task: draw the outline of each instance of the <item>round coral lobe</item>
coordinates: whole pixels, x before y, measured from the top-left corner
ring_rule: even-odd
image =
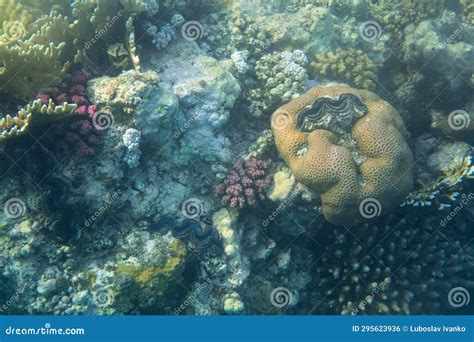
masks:
[[[407,142],[409,137],[403,121],[395,109],[375,94],[369,91],[356,89],[341,85],[311,88],[306,94],[280,107],[276,112],[288,113],[290,125],[272,125],[276,146],[281,156],[289,165],[296,179],[320,197],[322,211],[327,220],[334,224],[351,225],[386,214],[399,204],[412,189],[413,177],[412,173],[413,157]],[[364,203],[375,203],[375,215],[365,212]]]

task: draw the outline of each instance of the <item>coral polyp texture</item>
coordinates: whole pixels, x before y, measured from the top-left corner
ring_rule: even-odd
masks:
[[[236,162],[223,181],[215,186],[214,191],[217,196],[221,196],[221,203],[234,208],[243,208],[249,206],[256,206],[258,202],[265,199],[265,192],[270,184],[270,180],[267,174],[267,170],[269,165],[268,161],[266,161],[256,158],[251,158],[248,160],[240,160]]]
[[[305,95],[295,99],[276,110],[272,116],[272,127],[278,152],[289,165],[296,179],[320,197],[322,210],[326,219],[332,223],[350,225],[388,212],[402,201],[412,189],[413,179],[412,171],[413,157],[407,142],[409,135],[399,114],[392,106],[370,91],[354,89],[346,86],[336,85],[332,86],[311,88]],[[376,203],[375,212],[366,213],[365,203]]]

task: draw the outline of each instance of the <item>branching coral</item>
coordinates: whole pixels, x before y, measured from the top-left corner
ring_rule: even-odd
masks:
[[[377,76],[376,75],[376,67],[372,60],[368,57],[366,53],[361,50],[351,48],[344,50],[338,48],[333,52],[329,52],[326,54],[316,54],[311,65],[315,78],[320,78],[321,76],[325,78],[346,82],[356,87],[371,90],[375,89]]]
[[[369,217],[359,208],[368,200],[377,204],[377,214],[386,213],[399,204],[411,190],[413,181],[412,171],[413,157],[407,142],[409,135],[399,114],[392,106],[370,91],[358,90],[345,86],[314,87],[304,95],[279,108],[272,116],[272,127],[275,138],[275,142],[280,154],[289,165],[296,178],[313,192],[320,195],[324,216],[331,222],[337,224],[351,224]]]
[[[270,162],[256,158],[252,158],[246,161],[239,160],[228,173],[223,181],[215,186],[214,192],[218,196],[222,196],[221,200],[222,204],[229,205],[234,208],[243,208],[249,206],[256,206],[259,201],[265,199],[265,191],[270,184],[270,180],[266,172]]]
[[[133,16],[139,13],[147,11],[153,12],[147,4],[154,3],[135,0],[112,1],[108,0],[76,0],[71,5],[72,10],[60,1],[56,4],[43,5],[33,8],[25,5],[28,1],[1,0],[0,5],[0,64],[0,83],[4,92],[16,92],[23,96],[32,96],[42,88],[57,84],[67,72],[70,63],[87,60],[84,56],[95,54],[103,41],[107,46],[123,40],[123,45],[128,53],[133,67],[138,69],[139,62],[136,51],[133,22]]]
[[[50,122],[71,115],[77,107],[75,104],[69,104],[65,103],[62,105],[55,105],[51,99],[45,104],[40,98],[28,104],[22,108],[13,116],[9,114],[3,116],[3,117],[0,121],[1,134],[0,135],[0,142],[10,138],[24,134],[32,126],[46,122]]]
[[[447,299],[449,290],[456,286],[473,287],[472,277],[474,272],[472,260],[474,250],[469,246],[464,246],[454,231],[445,230],[441,233],[432,228],[432,223],[419,217],[401,220],[391,215],[379,225],[364,224],[362,229],[353,229],[350,233],[341,228],[331,226],[320,232],[321,242],[327,247],[315,267],[316,286],[321,297],[317,302],[316,311],[323,314],[331,314],[335,313],[359,315],[368,314],[434,314],[439,312],[443,305],[447,307]]]
[[[53,143],[54,148],[67,155],[71,154],[76,158],[81,159],[95,154],[99,143],[98,130],[94,126],[92,120],[96,112],[96,104],[90,104],[86,94],[86,83],[91,78],[91,74],[83,71],[78,71],[66,76],[57,87],[51,87],[45,91],[36,95],[44,102],[48,102],[51,98],[56,104],[67,103],[72,103],[76,105],[73,117],[69,121],[56,125],[51,129],[55,134],[50,135],[56,139],[61,136],[60,143]]]

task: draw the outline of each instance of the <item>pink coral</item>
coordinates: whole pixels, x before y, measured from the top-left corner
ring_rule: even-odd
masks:
[[[57,104],[61,104],[65,102],[76,104],[75,116],[68,121],[56,124],[53,128],[56,133],[56,139],[59,135],[59,143],[54,144],[55,148],[60,152],[68,155],[70,154],[79,159],[95,155],[100,142],[98,132],[92,123],[92,118],[96,111],[96,105],[90,104],[87,98],[86,85],[91,76],[90,72],[76,71],[64,78],[58,87],[51,87],[46,91],[37,94],[37,97],[44,102],[48,102],[50,98]]]
[[[265,192],[270,183],[270,179],[267,174],[267,170],[269,165],[269,161],[265,161],[257,158],[252,158],[246,161],[240,160],[235,163],[226,176],[223,181],[215,186],[214,191],[217,196],[222,196],[221,203],[236,208],[243,208],[249,206],[256,206],[259,200],[265,199]]]

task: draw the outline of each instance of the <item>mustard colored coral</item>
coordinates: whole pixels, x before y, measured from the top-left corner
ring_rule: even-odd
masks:
[[[376,68],[373,62],[364,51],[352,48],[345,50],[339,48],[334,51],[329,52],[325,54],[316,54],[310,66],[316,79],[320,78],[322,76],[328,79],[342,81],[350,84],[356,87],[371,90],[375,89],[377,76],[376,75]]]
[[[367,216],[359,210],[362,202],[369,199],[379,205],[378,215],[386,213],[399,204],[412,189],[413,181],[412,169],[413,157],[407,142],[409,135],[399,114],[392,106],[372,92],[338,85],[334,86],[312,88],[305,94],[280,107],[272,116],[272,127],[278,152],[289,165],[297,180],[320,196],[322,212],[330,223],[347,225],[366,220]]]
[[[52,121],[63,118],[73,113],[76,108],[76,104],[69,104],[65,103],[62,105],[55,105],[50,99],[49,103],[45,104],[40,100],[35,100],[19,110],[15,115],[5,114],[7,115],[1,115],[0,124],[0,142],[23,134],[28,130],[30,126],[46,121]]]

